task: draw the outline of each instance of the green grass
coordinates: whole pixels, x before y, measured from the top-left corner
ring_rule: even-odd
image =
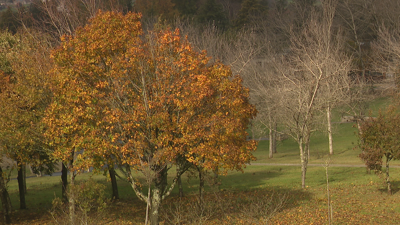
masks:
[[[361,160],[357,157],[360,152],[356,147],[358,143],[357,130],[352,123],[345,123],[343,124],[334,124],[335,130],[333,135],[334,155],[330,156],[333,163],[342,164],[360,164]],[[276,155],[275,153],[272,159],[268,159],[269,141],[260,141],[257,150],[254,155],[257,157],[257,162],[266,163],[300,163],[298,145],[291,137],[278,143]],[[321,133],[314,133],[311,138],[310,147],[310,155],[311,153],[310,163],[323,163],[329,158],[328,139],[327,134]]]

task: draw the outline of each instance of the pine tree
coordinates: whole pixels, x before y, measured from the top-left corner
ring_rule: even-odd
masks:
[[[212,23],[219,28],[223,29],[227,27],[228,25],[228,20],[225,12],[222,5],[220,4],[215,0],[207,0],[200,8],[198,15],[198,21],[203,24],[208,23]]]
[[[198,10],[199,0],[173,0],[173,2],[175,5],[175,9],[178,10],[179,14],[184,17],[187,17],[194,16]]]
[[[0,13],[0,30],[7,30],[12,33],[15,34],[19,26],[19,23],[17,19],[16,13],[9,7],[6,7],[8,8],[4,11]]]
[[[258,20],[259,20],[266,16],[267,14],[268,9],[267,4],[259,0],[245,0],[242,4],[242,6],[240,10],[237,18],[235,22],[235,27],[239,29],[245,26],[250,26],[256,24]]]

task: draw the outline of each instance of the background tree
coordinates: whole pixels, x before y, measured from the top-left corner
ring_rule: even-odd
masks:
[[[203,24],[212,24],[217,27],[221,29],[223,29],[230,25],[223,7],[220,3],[215,0],[206,0],[205,2],[199,9],[197,17],[198,21]]]
[[[143,37],[138,14],[130,14],[110,13],[101,13],[73,37],[65,37],[61,47],[53,54],[56,65],[52,73],[56,80],[54,84],[56,98],[49,109],[46,121],[48,125],[48,138],[54,137],[52,143],[56,150],[54,156],[61,159],[66,159],[74,152],[84,148],[83,153],[79,155],[72,170],[95,165],[102,165],[104,156],[112,155],[127,168],[127,174],[132,187],[138,197],[150,206],[150,220],[152,224],[158,224],[158,214],[161,201],[169,195],[181,174],[191,165],[198,165],[205,169],[221,168],[221,172],[231,169],[241,169],[245,163],[252,159],[251,151],[255,149],[255,142],[246,141],[248,121],[255,115],[255,108],[248,103],[248,91],[243,88],[240,77],[232,77],[230,68],[220,63],[208,64],[208,58],[205,53],[195,52],[186,39],[181,39],[179,31],[161,30],[150,32]],[[146,197],[139,189],[137,181],[132,176],[132,171],[142,171],[153,184]],[[167,181],[168,170],[175,165],[178,170],[172,184],[168,188]]]
[[[394,3],[386,2],[389,5],[378,5],[381,7],[380,14],[386,14],[379,17],[379,25],[377,33],[377,38],[372,44],[372,51],[376,54],[374,54],[374,65],[377,71],[381,72],[383,74],[393,82],[392,85],[395,84],[398,90],[399,85],[400,51],[400,45],[397,40],[400,36],[400,19],[396,17],[394,12],[396,9],[400,9],[400,4],[397,2]]]
[[[1,12],[0,13],[0,30],[5,31],[10,31],[8,32],[16,33],[18,28],[20,27],[20,24],[17,15],[18,15],[17,12],[13,11],[9,5],[6,10]]]
[[[6,174],[3,170],[1,165],[0,168],[0,175],[1,173],[0,182],[0,198],[2,203],[3,217],[3,223],[6,224],[10,224],[11,222],[11,211],[12,209],[11,202],[7,188],[7,181]],[[5,61],[4,51],[3,54],[0,54],[0,61],[2,70],[0,70],[0,95],[3,95],[10,81],[10,76],[5,72],[3,70],[8,67],[7,63],[9,62]],[[0,146],[1,153],[3,154],[4,149]],[[2,43],[2,47],[4,47],[4,43],[2,40],[0,43]],[[0,162],[3,162],[2,159]],[[6,69],[7,70],[10,68]]]
[[[1,46],[2,52],[7,52],[4,57],[8,64],[9,68],[2,68],[4,72],[8,71],[8,82],[0,96],[1,101],[0,114],[0,145],[8,157],[17,161],[18,171],[18,181],[20,194],[20,209],[26,209],[25,199],[24,172],[26,164],[31,164],[36,171],[45,171],[50,174],[54,168],[47,151],[47,147],[43,140],[43,133],[41,121],[45,109],[50,101],[50,90],[46,88],[47,72],[50,66],[49,55],[49,44],[44,36],[31,36],[26,33],[22,33],[17,36],[13,36],[7,33],[3,33],[1,37]]]
[[[284,98],[280,112],[283,117],[282,121],[288,130],[288,134],[294,138],[299,146],[302,169],[302,186],[304,189],[308,161],[310,153],[309,144],[311,134],[315,128],[315,117],[318,112],[329,99],[325,98],[323,93],[327,91],[324,87],[333,79],[340,79],[347,74],[348,63],[343,52],[341,52],[342,40],[339,32],[335,31],[332,27],[337,1],[324,1],[322,5],[322,11],[317,12],[313,11],[310,18],[305,24],[300,34],[293,31],[292,30],[290,52],[282,57],[276,64],[282,84],[280,85]]]
[[[59,40],[61,36],[65,34],[69,35],[73,35],[78,27],[84,26],[87,22],[89,18],[93,18],[99,10],[113,10],[121,12],[125,12],[131,9],[131,2],[124,0],[97,0],[93,1],[89,0],[56,0],[52,1],[33,1],[30,7],[31,18],[34,19],[35,28],[40,30],[45,33],[51,34],[55,41]]]
[[[143,17],[143,19],[147,19],[156,17],[156,18],[160,17],[163,19],[172,20],[176,16],[178,16],[178,10],[174,7],[175,5],[172,0],[136,0],[133,7],[136,12],[138,12],[142,13]]]
[[[235,21],[235,26],[238,30],[244,26],[251,27],[258,23],[259,23],[263,20],[261,19],[266,17],[268,12],[268,7],[267,2],[259,0],[244,0],[242,4],[241,8]]]

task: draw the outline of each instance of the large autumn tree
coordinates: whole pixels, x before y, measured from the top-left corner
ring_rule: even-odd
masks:
[[[125,15],[113,12],[100,12],[86,26],[78,30],[75,36],[65,36],[60,47],[53,54],[55,65],[51,75],[53,80],[54,101],[48,109],[46,121],[48,127],[47,135],[55,149],[54,157],[65,161],[75,160],[69,170],[76,171],[90,166],[101,167],[107,164],[118,163],[126,168],[128,179],[137,196],[148,204],[151,224],[158,224],[158,215],[160,204],[171,192],[178,178],[192,165],[222,172],[232,169],[241,170],[253,157],[251,153],[257,147],[253,141],[246,141],[246,130],[251,118],[255,116],[255,108],[248,102],[248,90],[243,87],[240,76],[232,76],[230,68],[218,62],[210,64],[206,52],[196,53],[186,38],[182,38],[178,30],[160,29],[143,34],[139,14],[129,13]],[[143,172],[148,182],[148,195],[142,192],[132,174],[135,171]],[[174,166],[177,170],[172,183],[168,187],[167,179],[168,171]]]

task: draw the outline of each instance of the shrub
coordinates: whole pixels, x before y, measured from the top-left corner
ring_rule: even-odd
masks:
[[[105,185],[101,184],[97,182],[92,179],[89,179],[69,186],[69,190],[68,193],[74,193],[75,199],[75,219],[77,224],[90,224],[94,223],[98,219],[97,215],[104,210],[109,202],[105,192]],[[53,200],[52,204],[53,206],[50,212],[53,218],[57,224],[65,224],[69,223],[68,216],[69,216],[68,205],[63,203],[61,199],[57,197]],[[70,194],[67,195],[70,197]]]

